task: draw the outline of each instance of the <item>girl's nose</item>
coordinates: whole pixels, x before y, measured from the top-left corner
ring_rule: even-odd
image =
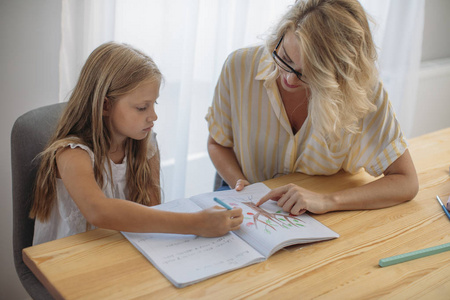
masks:
[[[147,121],[152,122],[156,121],[158,118],[158,117],[155,110],[153,109],[151,109],[150,113],[147,118]]]

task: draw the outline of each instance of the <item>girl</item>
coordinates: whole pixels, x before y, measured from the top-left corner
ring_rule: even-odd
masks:
[[[154,61],[143,53],[127,45],[110,42],[100,46],[91,53],[81,72],[80,77],[47,148],[41,154],[42,159],[36,182],[34,201],[29,217],[36,218],[33,245],[86,231],[89,227],[99,227],[131,232],[155,232],[193,234],[209,237],[223,235],[229,231],[238,229],[243,217],[240,209],[226,210],[216,207],[193,213],[176,213],[160,211],[149,207],[160,203],[159,171],[159,155],[155,137],[152,128],[157,118],[154,108],[159,92],[162,76]]]
[[[210,134],[208,141],[209,154],[218,172],[230,187],[240,190],[250,183],[266,180],[283,174],[299,172],[311,175],[331,175],[343,170],[352,173],[358,172],[362,169],[374,176],[384,175],[370,184],[329,194],[318,194],[292,184],[274,190],[260,200],[259,205],[270,199],[277,200],[279,206],[293,214],[299,214],[307,210],[313,213],[323,213],[340,210],[374,209],[395,205],[414,198],[418,191],[417,175],[406,142],[376,70],[376,51],[365,12],[357,0],[298,0],[289,9],[269,36],[265,45],[237,50],[228,57],[218,81],[212,105],[207,116]]]

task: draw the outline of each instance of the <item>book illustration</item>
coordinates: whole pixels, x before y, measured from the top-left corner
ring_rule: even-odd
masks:
[[[250,194],[249,196],[239,197],[232,197],[227,200],[235,200],[227,203],[233,207],[240,207],[243,209],[244,219],[253,221],[246,222],[245,225],[248,227],[253,227],[258,230],[258,222],[264,224],[264,232],[270,235],[272,231],[277,231],[277,228],[289,229],[293,227],[305,227],[305,222],[299,218],[294,215],[278,210],[271,212],[260,207],[256,206],[256,204],[252,202],[253,197]],[[244,205],[246,207],[241,207]]]
[[[281,213],[283,211],[278,211],[274,213],[270,213],[260,207],[257,207],[254,203],[250,201],[251,202],[240,202],[256,212],[255,213],[247,212],[247,215],[253,216],[253,223],[249,222],[245,225],[250,226],[254,225],[258,229],[258,222],[263,223],[266,227],[264,232],[270,233],[267,227],[271,228],[275,231],[277,231],[276,226],[278,226],[285,229],[289,229],[293,226],[300,227],[306,226],[300,223],[306,223],[293,215],[288,215]],[[267,218],[263,222],[260,218],[261,216]]]

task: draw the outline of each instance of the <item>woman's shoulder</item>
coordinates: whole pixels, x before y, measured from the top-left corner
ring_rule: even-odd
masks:
[[[372,98],[372,103],[376,105],[377,109],[375,110],[378,110],[382,108],[390,105],[390,103],[387,91],[386,91],[382,81],[378,80],[374,85],[372,91],[371,100]]]
[[[258,43],[260,44],[255,44],[240,48],[237,49],[232,52],[231,54],[242,55],[245,53],[260,53],[264,51],[266,49],[264,44]]]
[[[240,48],[235,50],[229,54],[226,61],[228,64],[232,61],[240,61],[245,60],[252,61],[256,58],[261,57],[262,55],[266,50],[265,45],[261,44],[255,44],[257,45],[247,46],[249,47]]]
[[[224,64],[223,74],[227,74],[235,76],[238,76],[243,73],[247,74],[252,70],[257,72],[258,68],[262,61],[268,57],[266,47],[263,45],[256,45],[252,46],[238,49],[229,54]]]

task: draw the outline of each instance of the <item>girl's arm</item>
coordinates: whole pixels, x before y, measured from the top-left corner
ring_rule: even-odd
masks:
[[[258,206],[270,199],[277,201],[279,206],[283,207],[283,210],[291,212],[293,214],[300,214],[306,210],[318,214],[325,213],[330,211],[347,210],[377,209],[396,205],[414,198],[418,191],[418,181],[416,172],[410,155],[408,149],[403,154],[386,169],[383,177],[372,182],[361,186],[340,191],[329,194],[319,194],[291,184],[272,190],[257,203]]]
[[[65,148],[58,151],[56,158],[59,174],[67,190],[88,222],[97,227],[132,232],[151,232],[193,234],[207,237],[224,235],[231,230],[238,229],[243,220],[241,209],[226,210],[222,208],[215,207],[194,213],[178,213],[161,211],[126,200],[107,198],[96,183],[90,158],[87,152],[78,148]]]
[[[245,177],[242,171],[238,162],[235,154],[232,148],[225,147],[219,144],[209,135],[207,144],[208,146],[208,151],[211,159],[216,169],[219,174],[227,183],[231,188],[234,188],[238,191],[242,190],[246,186],[250,184]]]

